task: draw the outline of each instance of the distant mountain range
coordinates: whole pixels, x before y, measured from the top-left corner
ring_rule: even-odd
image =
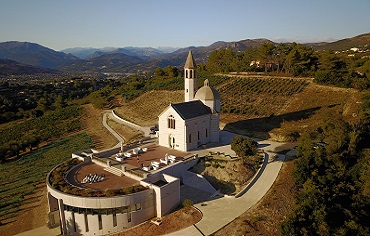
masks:
[[[66,54],[62,52],[58,52],[53,50],[34,43],[22,42],[18,42],[13,41],[9,42],[0,43],[0,59],[7,59],[17,61],[22,63],[31,65],[36,66],[48,68],[54,68],[59,66],[73,63],[79,60],[78,58],[70,54]]]
[[[131,47],[117,48],[107,47],[105,48],[71,48],[62,50],[62,52],[66,53],[67,54],[71,54],[81,59],[91,59],[95,57],[109,52],[112,53],[124,53],[130,56],[136,56],[145,59],[151,58],[161,54],[168,53],[170,53],[175,51],[179,48],[166,47],[162,47],[155,49],[156,48],[146,47]]]
[[[267,39],[250,39],[233,42],[216,42],[208,46],[180,48],[176,50],[173,48],[161,48],[157,49],[149,47],[100,48],[75,48],[65,49],[61,53],[34,43],[22,42],[6,42],[0,43],[0,59],[5,59],[19,62],[20,71],[24,71],[25,63],[32,66],[57,69],[61,71],[75,71],[114,72],[140,72],[151,71],[158,67],[173,66],[182,66],[189,50],[192,50],[197,63],[205,63],[212,51],[227,48],[237,51],[243,51],[250,47],[257,47],[267,42],[275,43]],[[370,44],[370,33],[369,33],[331,43],[321,43],[307,44],[317,50],[331,49],[332,50],[345,50],[354,47],[362,47]],[[12,66],[11,73],[17,73],[14,68],[18,65],[13,63],[4,63]],[[2,74],[10,74],[4,71],[4,66]],[[35,69],[30,69],[30,71],[38,71]]]

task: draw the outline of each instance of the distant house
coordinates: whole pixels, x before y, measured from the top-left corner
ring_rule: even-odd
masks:
[[[249,66],[251,67],[254,66],[259,67],[260,65],[260,61],[253,61],[255,60],[251,61]]]

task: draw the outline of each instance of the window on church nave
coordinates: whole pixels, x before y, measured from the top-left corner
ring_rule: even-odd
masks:
[[[192,137],[190,133],[189,135],[189,143],[193,142],[192,141]]]
[[[168,128],[175,129],[175,119],[171,114],[168,118]]]

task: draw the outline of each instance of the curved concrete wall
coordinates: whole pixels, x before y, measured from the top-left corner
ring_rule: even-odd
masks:
[[[111,197],[85,197],[67,194],[53,188],[49,182],[50,172],[47,176],[47,185],[49,204],[49,209],[50,213],[59,211],[59,217],[61,225],[61,233],[71,235],[102,235],[121,231],[125,229],[139,224],[146,220],[156,216],[156,209],[155,194],[153,189],[149,189],[136,193]],[[118,212],[115,214],[87,214],[78,212],[74,212],[68,207],[72,207],[84,209],[95,209],[99,210],[104,209],[111,209],[123,207],[129,207],[127,213]]]

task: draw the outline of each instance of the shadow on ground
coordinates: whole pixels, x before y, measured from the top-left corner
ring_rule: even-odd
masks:
[[[263,135],[263,138],[270,138],[268,133],[275,128],[279,128],[284,121],[295,121],[309,118],[314,115],[316,111],[323,107],[315,107],[308,109],[304,110],[275,116],[273,115],[267,117],[251,119],[243,120],[238,121],[229,123],[225,125],[224,130],[243,135],[251,136],[255,136],[256,134],[260,134],[259,136]]]

